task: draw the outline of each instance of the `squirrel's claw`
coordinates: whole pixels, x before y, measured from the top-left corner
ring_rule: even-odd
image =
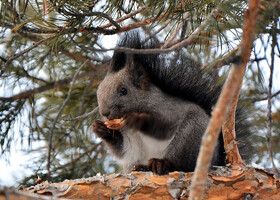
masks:
[[[155,174],[159,175],[163,175],[167,174],[171,171],[174,171],[174,168],[172,163],[167,159],[162,159],[152,158],[154,159],[150,159],[148,165],[138,165],[134,166],[133,171],[151,171]]]

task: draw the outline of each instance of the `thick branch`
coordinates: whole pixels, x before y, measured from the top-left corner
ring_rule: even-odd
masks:
[[[242,81],[244,73],[251,51],[252,44],[254,39],[254,32],[256,21],[259,4],[259,0],[251,0],[249,3],[249,9],[245,12],[243,32],[243,35],[241,43],[241,63],[238,65],[234,65],[228,78],[223,88],[220,96],[214,110],[213,110],[211,119],[205,132],[202,139],[202,143],[197,162],[193,179],[191,186],[190,197],[191,200],[196,199],[202,199],[205,188],[206,187],[207,175],[209,169],[213,154],[216,142],[220,132],[222,124],[229,109],[232,101],[232,98]]]
[[[6,187],[0,187],[0,199],[23,200],[37,199],[41,200],[68,199],[88,199],[92,200],[99,199],[140,199],[147,200],[162,199],[166,200],[183,199],[188,199],[189,195],[188,190],[192,177],[192,173],[174,172],[164,176],[158,176],[148,172],[133,172],[126,175],[117,174],[103,175],[97,175],[93,177],[84,178],[72,180],[68,180],[58,183],[50,183],[46,181],[31,187],[25,188],[21,191],[14,190]],[[206,199],[218,200],[227,199],[280,199],[279,185],[279,181],[268,172],[261,170],[251,168],[246,170],[240,175],[233,177],[227,177],[227,170],[224,166],[220,172],[210,173],[209,178]]]
[[[237,169],[246,167],[240,155],[238,148],[237,142],[235,141],[236,137],[235,126],[235,114],[238,102],[239,94],[240,89],[242,85],[242,81],[238,87],[232,99],[232,104],[229,112],[222,127],[222,131],[224,143],[224,147],[227,155],[227,161],[232,167]],[[242,68],[243,72],[242,72],[244,75],[246,67]]]

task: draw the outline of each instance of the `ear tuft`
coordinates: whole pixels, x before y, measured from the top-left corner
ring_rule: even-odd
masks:
[[[142,69],[143,67],[147,68],[153,63],[157,60],[158,55],[156,54],[135,54],[124,52],[119,51],[115,51],[113,56],[112,58],[111,65],[109,71],[112,72],[116,72],[122,69],[127,65],[130,68],[134,68],[129,71],[134,71],[139,69],[135,69],[135,67],[139,68],[141,65]],[[144,43],[141,39],[140,35],[138,31],[129,31],[131,32],[124,33],[118,43],[117,47],[122,47],[136,49],[148,49],[155,48],[159,46],[155,40],[151,39]],[[139,70],[143,72],[143,69]]]
[[[141,43],[139,33],[134,31],[132,31],[123,34],[116,47],[124,47],[128,48],[141,49]],[[109,70],[112,72],[116,72],[124,68],[128,60],[127,55],[128,57],[127,53],[118,51],[115,51],[112,58],[111,65]]]

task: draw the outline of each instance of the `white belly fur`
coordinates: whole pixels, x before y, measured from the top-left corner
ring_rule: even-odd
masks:
[[[127,173],[131,171],[135,165],[140,164],[146,165],[151,158],[158,158],[160,159],[164,157],[166,149],[172,140],[173,138],[166,140],[158,140],[149,136],[143,134],[143,133],[130,130],[123,133],[124,140],[123,141],[124,155],[120,161],[122,164],[124,173]]]

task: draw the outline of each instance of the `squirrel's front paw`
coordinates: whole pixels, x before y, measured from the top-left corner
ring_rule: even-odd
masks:
[[[103,122],[99,120],[95,120],[92,125],[92,131],[99,137],[103,139],[104,139],[106,136],[107,138],[110,133],[110,131]]]
[[[125,125],[130,128],[139,129],[137,130],[142,130],[147,126],[149,121],[150,115],[146,113],[138,113],[134,112],[132,113],[126,114],[124,117]]]

